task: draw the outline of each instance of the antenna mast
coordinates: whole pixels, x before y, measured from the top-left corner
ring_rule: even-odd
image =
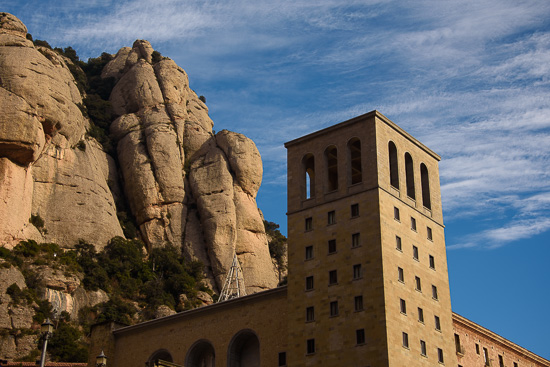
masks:
[[[219,297],[218,302],[222,302],[234,298],[240,297],[246,295],[246,293],[243,275],[236,253],[234,255],[231,267],[229,270],[225,280],[224,285]]]

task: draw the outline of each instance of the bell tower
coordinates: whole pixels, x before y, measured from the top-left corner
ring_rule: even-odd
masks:
[[[438,166],[440,157],[376,110],[286,143],[288,164],[288,366],[412,366],[457,365],[453,337],[451,308],[443,225]]]

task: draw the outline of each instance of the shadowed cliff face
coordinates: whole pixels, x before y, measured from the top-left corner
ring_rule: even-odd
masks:
[[[118,195],[124,195],[137,222],[141,237],[150,249],[170,243],[181,247],[188,258],[201,260],[206,266],[207,279],[214,290],[220,290],[235,251],[243,268],[248,293],[277,286],[277,277],[270,257],[261,216],[255,200],[262,176],[261,158],[255,144],[243,135],[224,130],[214,135],[207,107],[190,88],[186,73],[170,59],[153,57],[153,49],[147,41],[136,40],[132,48],[122,48],[102,71],[102,78],[113,77],[117,81],[109,99],[116,118],[109,129],[117,147],[117,164],[92,137],[86,136],[91,124],[78,107],[83,98],[68,67],[70,60],[46,48],[36,47],[26,37],[26,27],[14,16],[2,12],[0,33],[0,245],[12,248],[21,238],[55,242],[64,247],[71,247],[81,238],[101,249],[111,237],[122,235],[115,204]],[[31,214],[44,220],[44,227],[29,224]]]

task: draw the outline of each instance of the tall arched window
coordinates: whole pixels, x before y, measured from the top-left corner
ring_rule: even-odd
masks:
[[[413,199],[416,199],[415,194],[414,172],[414,170],[413,161],[411,155],[409,153],[405,153],[405,160],[406,180],[407,192],[407,196]]]
[[[420,166],[421,180],[422,194],[422,198],[423,206],[427,208],[427,209],[431,209],[431,200],[429,182],[429,177],[428,170],[425,164],[423,162]]]
[[[213,345],[207,340],[202,339],[196,342],[192,345],[188,352],[185,362],[186,367],[215,367],[215,353]]]
[[[315,169],[314,156],[311,154],[307,154],[302,160],[304,172],[305,188],[305,198],[308,199],[314,197],[315,193]]]
[[[356,184],[362,182],[362,174],[361,151],[361,143],[358,138],[354,138],[349,141],[348,145],[349,153],[350,164],[351,174],[351,185]]]
[[[329,146],[325,151],[325,157],[327,166],[327,170],[328,192],[333,191],[338,189],[338,169],[337,148],[334,146]]]
[[[251,330],[242,330],[235,335],[230,342],[228,352],[228,367],[256,367],[260,366],[260,343],[256,334]]]
[[[388,145],[389,155],[390,178],[390,185],[396,188],[399,189],[399,181],[398,162],[398,158],[396,145],[392,142],[390,141]]]

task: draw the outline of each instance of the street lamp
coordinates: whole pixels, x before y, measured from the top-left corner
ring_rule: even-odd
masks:
[[[100,356],[99,354],[96,358],[96,367],[106,367],[107,362],[107,358],[102,349]]]
[[[41,329],[43,336],[44,341],[41,356],[40,363],[40,367],[44,367],[45,363],[46,353],[48,340],[51,336],[53,332],[53,323],[47,318],[45,322],[41,325]]]

